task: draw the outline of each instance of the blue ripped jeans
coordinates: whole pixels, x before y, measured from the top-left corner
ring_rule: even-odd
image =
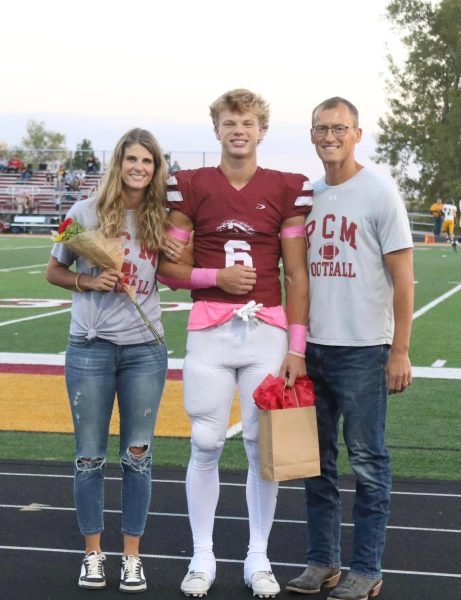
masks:
[[[153,432],[167,371],[167,348],[157,342],[120,346],[99,338],[88,340],[84,337],[70,335],[66,355],[65,376],[74,425],[76,449],[74,492],[78,521],[81,533],[85,535],[100,533],[104,528],[104,475],[109,433],[109,427],[115,398],[117,394],[120,416],[120,448],[119,453],[122,470],[122,533],[137,537],[141,536],[145,528],[151,495],[151,475]],[[144,448],[142,455],[135,455],[130,448]]]
[[[388,346],[349,347],[327,346],[307,343],[307,368],[315,388],[321,464],[321,476],[305,479],[308,523],[308,563],[320,566],[340,566],[341,501],[339,492],[337,466],[339,418],[343,415],[343,432],[351,466],[357,479],[353,511],[353,545],[350,567],[351,571],[372,578],[381,577],[381,558],[384,548],[389,509],[391,482],[390,460],[384,441],[387,400],[387,388],[385,371],[388,355]]]

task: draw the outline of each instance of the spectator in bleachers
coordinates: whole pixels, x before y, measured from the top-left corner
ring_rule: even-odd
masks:
[[[7,161],[6,157],[0,157],[0,172],[3,172],[7,170],[8,166],[8,159]]]
[[[169,169],[169,173],[170,175],[175,173],[176,172],[181,170],[181,168],[177,160],[175,160],[173,164]]]
[[[34,209],[34,199],[32,195],[29,190],[25,189],[20,191],[18,195],[16,200],[17,204],[17,212],[21,214],[29,214],[33,213]]]
[[[27,182],[33,175],[33,168],[32,164],[28,164],[23,166],[20,177],[20,182]]]
[[[15,156],[8,162],[7,171],[8,173],[13,172],[18,174],[22,166],[22,163],[20,159],[16,156]]]
[[[79,174],[75,172],[72,174],[72,178],[69,184],[68,190],[72,191],[80,191],[81,183],[82,185],[82,180],[79,175]]]
[[[55,179],[57,175],[57,174],[53,165],[49,164],[47,165],[46,176],[46,182],[52,184],[54,184]]]
[[[66,171],[63,165],[60,165],[57,172],[57,176],[58,184],[60,183],[64,183],[64,179],[66,174]]]
[[[64,176],[64,181],[65,189],[68,190],[69,190],[74,176],[73,172],[67,171]]]
[[[62,204],[63,197],[65,190],[64,176],[59,174],[58,170],[58,175],[56,180],[55,191],[55,210],[59,212]]]
[[[97,165],[96,160],[94,156],[91,156],[87,159],[86,164],[86,173],[96,173],[97,171]]]
[[[62,200],[63,199],[62,194],[58,193],[55,196],[55,211],[59,213],[59,215],[61,214]]]

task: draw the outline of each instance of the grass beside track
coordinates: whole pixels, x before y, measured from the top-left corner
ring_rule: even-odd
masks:
[[[403,478],[459,480],[461,471],[461,438],[459,434],[459,381],[417,379],[405,393],[389,397],[387,440],[395,477]],[[0,431],[0,459],[73,461],[74,441],[72,434]],[[190,444],[188,438],[155,437],[153,464],[160,466],[171,466],[185,469],[189,460]],[[241,436],[226,441],[220,463],[221,469],[234,470],[246,468],[246,459]],[[110,436],[108,462],[118,463],[118,436]],[[351,474],[345,448],[341,443],[339,466],[341,474]]]
[[[461,476],[461,437],[459,433],[460,398],[461,379],[416,379],[406,393],[389,397],[387,436],[395,477],[459,480]],[[0,352],[59,353],[65,350],[70,316],[68,312],[30,321],[31,316],[57,312],[57,307],[18,306],[14,303],[16,298],[68,300],[71,292],[50,285],[45,281],[44,273],[51,246],[49,239],[32,236],[15,237],[0,235],[0,300],[4,301],[0,313]],[[461,333],[461,292],[457,291],[419,317],[414,322],[411,346],[411,360],[414,367],[429,367],[436,362],[443,362],[445,368],[461,369],[461,354],[458,350]],[[451,292],[461,283],[461,251],[453,252],[450,246],[419,246],[415,249],[416,311]],[[73,461],[73,436],[69,434],[0,431],[0,459]],[[171,358],[184,358],[188,310],[176,312],[165,310],[179,303],[189,301],[189,292],[172,292],[163,288],[160,294],[164,310],[162,318],[165,328]],[[172,437],[177,433],[173,430],[170,437],[155,438],[154,464],[186,468],[190,448],[188,439]],[[247,465],[241,438],[227,440],[221,460],[221,469],[243,469]],[[117,436],[110,439],[108,461],[118,463]],[[344,449],[342,445],[339,464],[341,473],[350,473]]]

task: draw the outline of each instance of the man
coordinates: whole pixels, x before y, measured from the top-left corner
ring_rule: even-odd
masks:
[[[329,594],[329,600],[363,600],[377,595],[382,584],[381,557],[383,553],[391,487],[390,462],[384,439],[387,393],[403,392],[412,381],[410,360],[408,354],[413,307],[412,237],[403,201],[392,184],[358,163],[354,154],[356,144],[361,140],[357,109],[347,100],[336,97],[323,102],[313,110],[311,139],[324,166],[326,176],[314,184],[313,208],[307,220],[310,303],[307,366],[315,387],[321,459],[321,475],[305,480],[308,530],[307,567],[301,576],[288,582],[287,590],[307,594],[318,593],[321,587],[334,588]],[[339,417],[344,419],[343,431],[351,466],[356,477],[353,544],[349,574],[340,582],[340,541],[341,509],[337,469]]]
[[[447,200],[447,202],[443,206],[443,219],[442,232],[446,234],[447,239],[447,243],[451,243],[454,250],[457,251],[457,242],[454,233],[456,221],[457,208],[451,200]]]
[[[435,242],[437,239],[440,236],[443,219],[443,203],[441,198],[437,198],[436,202],[433,203],[430,208],[433,218],[433,230]]]
[[[255,596],[272,597],[281,592],[267,557],[267,545],[276,505],[277,483],[260,479],[258,443],[258,411],[251,394],[269,373],[286,377],[287,385],[292,386],[296,377],[306,373],[304,359],[308,299],[304,221],[311,204],[312,188],[304,175],[277,172],[258,167],[256,151],[268,128],[269,107],[261,97],[247,90],[237,89],[224,94],[210,106],[215,133],[222,146],[220,167],[176,172],[169,180],[170,236],[187,242],[190,232],[194,230],[194,268],[161,258],[159,268],[160,275],[176,278],[176,286],[192,288],[194,304],[189,318],[187,349],[183,373],[185,406],[192,423],[191,457],[186,478],[186,487],[190,522],[193,536],[194,554],[180,589],[188,596],[205,596],[215,578],[216,564],[212,542],[214,516],[219,494],[218,461],[224,445],[235,385],[239,388],[244,443],[249,465],[246,491],[249,516],[250,540],[244,566],[244,580]],[[290,344],[287,354],[286,317],[282,307],[278,265],[281,255],[283,259]],[[173,259],[178,246],[170,240],[167,255]]]
[[[181,168],[177,160],[175,160],[173,164],[169,169],[169,174],[172,175],[177,172],[181,170]]]

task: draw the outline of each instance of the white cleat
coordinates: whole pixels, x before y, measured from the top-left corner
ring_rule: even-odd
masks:
[[[205,572],[195,571],[192,570],[187,573],[181,584],[181,591],[188,597],[202,597],[207,596],[207,593],[213,582]]]
[[[275,577],[271,571],[255,571],[251,577],[251,581],[246,581],[246,586],[252,589],[254,598],[256,596],[260,598],[273,598],[281,592],[280,587]]]

